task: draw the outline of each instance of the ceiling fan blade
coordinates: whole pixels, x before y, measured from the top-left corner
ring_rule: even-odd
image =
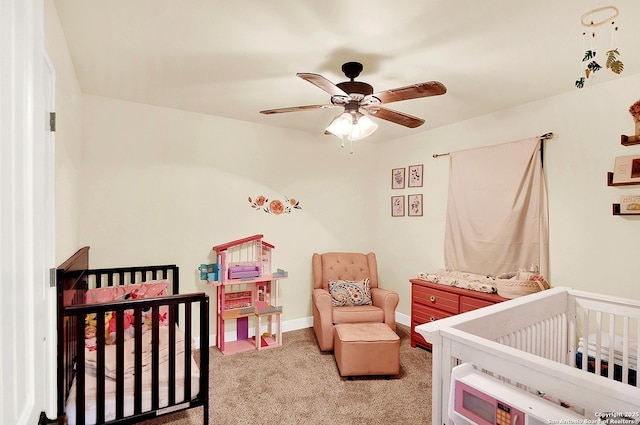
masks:
[[[395,89],[391,89],[370,95],[376,97],[384,104],[405,100],[440,95],[444,94],[447,90],[445,86],[439,82],[435,81],[420,83]]]
[[[392,122],[398,124],[402,125],[409,128],[415,128],[420,126],[425,122],[423,119],[400,112],[392,110],[382,107],[374,107],[370,108],[367,108],[371,116]]]
[[[293,112],[311,110],[319,109],[334,108],[334,105],[306,105],[304,106],[300,106],[280,108],[260,111],[261,114],[265,114],[267,115],[280,113]]]
[[[296,75],[301,78],[315,85],[321,89],[328,93],[332,96],[343,96],[350,97],[347,93],[336,85],[324,77],[320,75],[312,73],[297,73]]]

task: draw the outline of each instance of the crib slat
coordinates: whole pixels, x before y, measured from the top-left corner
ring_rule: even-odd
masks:
[[[77,358],[76,367],[77,372],[76,377],[77,382],[76,387],[76,413],[77,423],[84,424],[85,422],[85,362],[84,339],[84,327],[79,325],[80,321],[81,320],[85,321],[81,314],[75,315],[75,320],[77,324],[76,329],[75,341]]]
[[[588,370],[588,342],[586,336],[588,336],[589,314],[589,310],[585,308],[583,311],[582,324],[582,330],[583,342],[581,363],[580,368],[583,370]]]
[[[152,349],[152,397],[151,402],[152,410],[157,410],[159,407],[159,338],[159,306],[152,306],[152,342],[153,340]]]
[[[571,332],[571,325],[568,321],[569,315],[563,314],[558,318],[561,322],[561,330],[562,334],[560,351],[561,353],[561,361],[563,364],[567,364],[567,356],[569,353],[569,349],[572,352],[576,352],[574,347],[575,343],[575,339],[570,336]],[[571,341],[571,343],[568,342]]]
[[[553,330],[552,335],[554,347],[553,348],[554,355],[553,360],[557,362],[562,362],[562,349],[561,347],[563,335],[562,326],[558,315],[553,317]]]
[[[96,423],[101,423],[105,421],[105,351],[105,318],[104,313],[96,313],[96,352],[97,350],[96,366]]]
[[[547,359],[549,355],[549,349],[547,341],[545,337],[548,335],[548,321],[546,318],[540,325],[540,332],[538,336],[538,342],[540,349],[539,355]]]
[[[135,344],[134,352],[135,350],[134,359],[134,369],[135,373],[134,380],[134,414],[138,414],[142,412],[142,336],[142,329],[145,324],[143,324],[142,315],[142,308],[137,306],[134,310],[134,326]]]
[[[63,345],[62,366],[64,373],[58,370],[58,374],[62,373],[63,377],[62,388],[59,381],[58,386],[58,404],[59,402],[58,411],[63,413],[65,409],[65,402],[69,395],[68,391],[71,385],[73,366],[69,364],[73,362],[69,359],[76,356],[73,350],[73,326],[74,318],[69,317],[65,317],[63,321],[64,330]]]
[[[601,352],[602,354],[601,345],[601,337],[602,331],[601,327],[602,323],[602,312],[596,310],[596,327],[595,342],[596,346],[595,350],[595,363],[594,372],[600,375],[601,367]],[[587,340],[588,334],[583,336],[584,340],[588,342]],[[611,320],[610,316],[608,320]]]
[[[115,312],[116,318],[116,342],[115,340],[116,348],[116,418],[120,418],[124,417],[124,396],[125,398],[124,389],[124,310],[118,310]]]
[[[550,337],[552,342],[551,357],[552,360],[557,362],[561,361],[561,351],[560,346],[561,342],[562,334],[561,326],[557,314],[551,318],[551,328]]]
[[[616,318],[615,314],[611,314],[609,322],[609,347],[610,353],[609,351],[608,374],[608,378],[613,380],[614,376],[614,368],[615,370],[614,363],[615,365],[614,358],[613,351],[611,351],[615,345],[615,324]]]
[[[629,340],[629,318],[625,316],[623,319],[623,324],[622,347],[623,349],[622,354],[623,358],[622,365],[622,382],[628,385],[629,365],[629,346],[628,348]],[[615,353],[614,346],[609,348],[610,363],[612,358],[615,360]]]
[[[169,312],[169,317],[168,317],[170,326],[169,327],[169,362],[168,369],[169,367],[168,380],[169,390],[168,394],[169,400],[169,405],[175,404],[176,393],[175,395],[176,373],[176,327],[173,323],[174,309],[170,307]],[[188,357],[187,352],[185,352],[185,357]]]
[[[640,321],[636,319],[635,323],[637,331],[636,340],[635,338],[636,344],[636,353],[635,351],[636,357],[636,380],[635,384],[638,388],[640,379],[638,379],[640,374]]]
[[[577,341],[577,324],[578,314],[575,302],[570,302],[567,308],[568,312],[567,318],[569,318],[568,325],[568,331],[569,337],[567,340],[569,347],[568,355],[569,355],[568,361],[571,367],[576,367]]]
[[[184,399],[186,400],[190,399],[191,393],[191,364],[190,357],[185,354],[191,352],[190,344],[192,337],[192,304],[193,303],[189,302],[185,304],[185,336],[184,341],[185,345],[184,350],[185,350],[184,363]],[[202,304],[200,307],[203,308]]]
[[[545,319],[543,322],[543,332],[541,336],[541,344],[543,348],[542,356],[548,360],[551,356],[551,342],[549,338],[551,331],[550,319]]]
[[[209,397],[209,378],[208,374],[209,368],[209,333],[205,326],[200,327],[200,362],[199,391],[198,398],[204,398],[205,402],[203,406],[203,415],[208,421],[209,413],[209,405],[208,401]],[[200,323],[209,323],[209,299],[206,298],[198,303],[200,310]]]

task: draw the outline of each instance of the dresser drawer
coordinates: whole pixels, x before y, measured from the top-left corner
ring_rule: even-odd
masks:
[[[460,313],[465,313],[463,312],[471,311],[476,309],[494,304],[494,302],[479,299],[466,296],[461,296],[460,301]]]
[[[414,305],[419,304],[429,306],[455,314],[458,313],[459,300],[460,296],[458,295],[435,289],[418,285],[413,285],[412,302]]]
[[[421,324],[430,322],[452,316],[452,313],[440,310],[423,305],[419,304],[414,304],[412,310],[412,321],[417,324]]]

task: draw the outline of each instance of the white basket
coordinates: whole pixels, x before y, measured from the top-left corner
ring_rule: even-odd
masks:
[[[501,297],[511,299],[545,290],[550,288],[549,283],[545,280],[527,280],[505,279],[496,279],[495,284],[498,293]]]

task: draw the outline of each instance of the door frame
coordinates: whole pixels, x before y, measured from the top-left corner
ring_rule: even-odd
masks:
[[[0,337],[4,347],[12,347],[0,351],[0,423],[23,425],[38,423],[42,412],[46,407],[48,394],[55,391],[55,386],[47,389],[45,372],[55,374],[55,370],[49,370],[47,358],[53,355],[44,344],[50,330],[36,326],[40,321],[54,322],[49,309],[41,310],[39,306],[48,304],[51,291],[47,291],[49,268],[47,257],[51,254],[52,222],[40,202],[46,198],[45,171],[38,168],[43,162],[46,154],[42,152],[45,142],[43,119],[45,110],[43,92],[44,20],[44,0],[2,0],[0,19],[0,93],[0,141],[0,201],[2,205],[0,217],[0,267],[3,295],[0,302]]]

